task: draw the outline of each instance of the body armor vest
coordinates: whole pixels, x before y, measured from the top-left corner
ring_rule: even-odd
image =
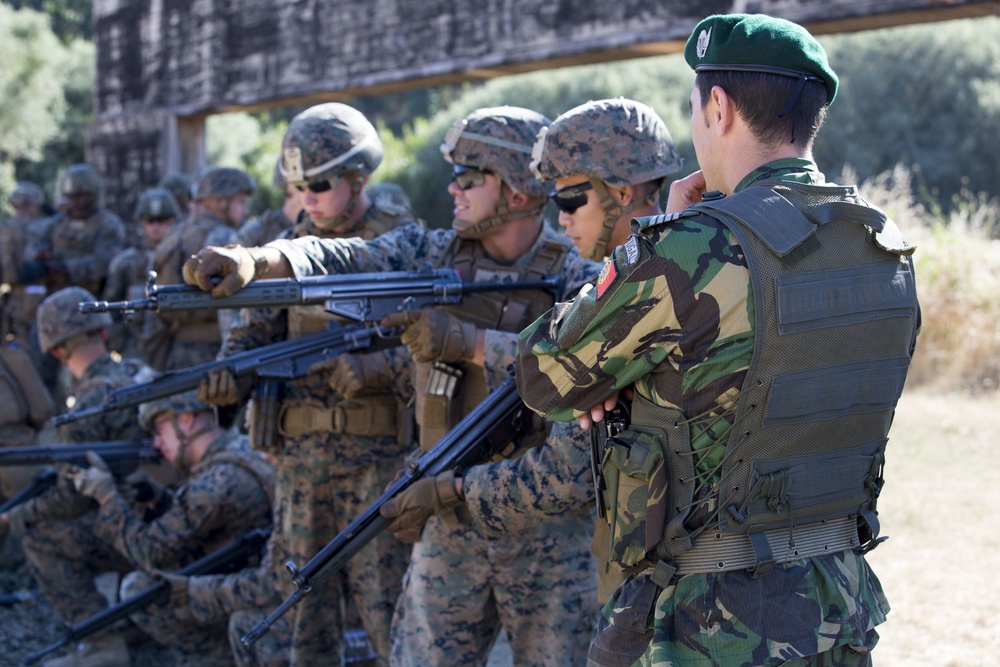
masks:
[[[75,219],[60,213],[48,227],[49,241],[52,258],[63,260],[80,258],[89,255],[95,246],[102,219],[112,214],[100,207],[92,216],[86,219]],[[76,284],[94,294],[101,294],[103,279],[86,279]],[[70,285],[63,279],[49,281],[49,294]]]
[[[401,442],[412,442],[412,411],[400,402],[392,392],[387,390],[381,393],[369,393],[338,401],[335,405],[304,396],[302,391],[296,391],[279,405],[266,405],[263,400],[256,399],[254,422],[274,413],[277,433],[285,437],[294,438],[306,433],[322,431],[369,437],[395,437]],[[394,228],[412,221],[412,217],[405,210],[395,206],[374,201],[362,219],[354,228],[340,233],[329,233],[317,228],[307,216],[278,238],[297,238],[310,235],[325,238],[357,238],[371,240]],[[351,322],[325,310],[322,305],[287,308],[288,338],[297,338],[324,330],[331,321]],[[262,448],[269,437],[265,431],[259,434],[255,431],[252,437],[254,448]]]
[[[160,285],[173,284],[184,284],[183,273],[183,266],[187,259],[201,250],[205,245],[205,239],[212,230],[226,224],[220,219],[203,211],[195,213],[185,221],[174,224],[178,228],[172,231],[164,238],[153,252],[152,267],[157,274],[156,283]],[[218,327],[218,313],[210,308],[202,310],[181,311],[158,314],[160,318],[179,325],[173,333],[175,338],[200,342],[221,342],[221,337]]]
[[[770,182],[717,201],[700,203],[692,208],[720,220],[734,234],[744,252],[751,278],[755,313],[754,355],[738,398],[719,483],[694,497],[698,483],[685,415],[637,397],[632,413],[632,428],[661,446],[637,447],[660,452],[666,465],[642,466],[649,490],[645,543],[612,547],[625,566],[640,564],[644,556],[657,563],[652,579],[664,587],[673,575],[752,568],[757,576],[776,563],[876,545],[878,532],[875,504],[880,490],[887,434],[910,360],[918,313],[910,247],[882,212],[861,200],[854,187]]]
[[[416,363],[415,381],[417,422],[420,426],[420,445],[425,452],[432,447],[463,417],[479,404],[489,392],[482,369],[468,362],[450,364]],[[508,265],[499,263],[485,255],[480,241],[456,236],[434,268],[451,267],[467,282],[488,282],[537,280],[560,273],[567,254],[572,246],[568,239],[559,238],[547,242],[529,265]],[[543,290],[521,290],[519,291],[479,293],[465,295],[461,304],[441,307],[463,321],[473,323],[478,328],[510,332],[519,332],[555,305],[553,295]]]

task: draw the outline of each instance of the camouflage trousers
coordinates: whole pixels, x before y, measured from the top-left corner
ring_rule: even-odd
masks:
[[[171,647],[180,664],[190,667],[201,665],[207,667],[233,665],[233,661],[227,637],[227,621],[205,623],[192,618],[188,606],[170,606],[152,605],[130,615],[131,621],[158,643]],[[135,571],[126,575],[122,581],[120,594],[121,600],[133,596],[156,583],[156,579],[140,571]]]
[[[398,602],[392,630],[392,664],[407,667],[484,665],[501,626],[506,630],[517,667],[584,665],[599,610],[595,562],[589,550],[594,519],[589,511],[555,516],[540,525],[496,540],[486,540],[469,524],[450,526],[437,515],[429,520],[419,542],[415,545],[403,592]]]
[[[22,542],[25,558],[30,565],[40,589],[66,623],[76,624],[107,608],[107,599],[96,589],[94,577],[101,572],[114,571],[124,574],[133,569],[132,565],[109,545],[95,536],[93,532],[96,510],[74,519],[46,521],[30,527],[25,531]]]
[[[346,469],[338,459],[336,449],[322,439],[310,446],[298,441],[279,458],[276,491],[275,536],[270,540],[271,560],[275,568],[276,586],[280,594],[287,597],[294,589],[294,585],[283,565],[290,560],[301,567],[377,498],[405,464],[402,457],[384,460],[372,465]],[[323,581],[289,613],[291,633],[290,665],[338,665],[336,656],[344,656],[343,632],[348,601],[342,593],[346,591],[381,662],[387,664],[389,651],[389,627],[408,561],[410,547],[383,532],[349,561],[343,571]]]

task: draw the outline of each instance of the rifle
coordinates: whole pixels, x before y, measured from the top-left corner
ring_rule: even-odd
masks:
[[[201,288],[185,285],[155,285],[155,271],[148,275],[145,299],[113,302],[101,301],[80,303],[79,309],[82,313],[105,312],[133,313],[142,310],[153,310],[159,313],[199,309],[222,309],[299,306],[324,304],[327,311],[358,322],[376,321],[391,313],[417,308],[460,303],[464,294],[481,292],[542,289],[558,294],[562,284],[562,277],[550,276],[537,280],[501,282],[463,282],[456,269],[440,268],[409,271],[312,276],[303,278],[254,280],[230,296],[215,298]]]
[[[30,590],[18,591],[8,594],[0,595],[0,607],[10,607],[20,603],[36,599],[41,596],[41,591],[36,589]]]
[[[180,370],[163,372],[150,381],[122,387],[109,391],[102,404],[86,409],[58,415],[51,420],[57,426],[77,420],[115,410],[134,407],[146,402],[167,397],[196,388],[203,377],[217,369],[226,369],[236,378],[253,373],[262,381],[288,380],[303,376],[312,364],[345,352],[354,352],[369,348],[376,338],[385,338],[392,334],[378,328],[359,326],[344,327],[335,323],[327,330],[234,354],[219,360],[205,362]]]
[[[0,449],[0,466],[33,465],[55,463],[67,463],[83,467],[89,467],[86,457],[87,452],[92,451],[101,457],[107,464],[110,471],[118,478],[133,471],[137,465],[145,463],[158,463],[162,458],[160,452],[152,446],[152,440],[118,440],[116,441],[100,441],[72,444],[34,446]]]
[[[51,468],[45,468],[35,474],[31,481],[27,486],[0,505],[0,515],[40,495],[56,484],[58,477],[58,472]]]
[[[22,661],[22,665],[30,665],[49,654],[71,644],[76,643],[98,632],[160,600],[169,592],[170,585],[169,581],[159,581],[125,600],[75,625],[68,628],[66,636],[62,640],[28,656]],[[251,530],[239,536],[232,542],[176,571],[176,575],[187,576],[222,573],[230,571],[248,557],[259,554],[266,544],[270,535],[271,528]]]
[[[275,610],[252,629],[241,641],[248,650],[273,624],[311,592],[316,585],[341,569],[347,561],[374,539],[391,521],[382,517],[379,510],[387,502],[419,480],[453,469],[459,471],[482,462],[502,450],[512,441],[528,434],[532,423],[531,413],[519,397],[513,378],[508,378],[453,428],[429,451],[412,464],[370,505],[341,532],[301,568],[290,562],[285,564],[297,589]]]

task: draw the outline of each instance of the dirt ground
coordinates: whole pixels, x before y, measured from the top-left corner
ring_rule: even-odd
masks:
[[[900,402],[887,453],[886,484],[879,504],[883,533],[891,538],[872,553],[869,560],[883,584],[892,606],[888,622],[879,628],[882,638],[874,654],[874,664],[889,667],[992,667],[1000,650],[1000,589],[993,567],[1000,549],[1000,525],[994,512],[1000,505],[1000,447],[995,446],[1000,432],[1000,394],[975,398],[907,391]],[[0,607],[0,667],[18,665],[24,656],[60,639],[61,625],[44,599],[34,599],[9,607]],[[0,594],[31,588],[31,578],[14,542],[0,548]],[[133,650],[133,667],[173,667],[172,656],[150,645]],[[509,653],[500,641],[490,667],[510,665]]]

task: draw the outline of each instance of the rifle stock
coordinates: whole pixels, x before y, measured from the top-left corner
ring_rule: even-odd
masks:
[[[110,411],[135,407],[146,402],[171,396],[196,388],[203,377],[217,369],[226,369],[235,377],[241,377],[252,373],[262,380],[271,379],[288,380],[305,375],[312,363],[346,352],[354,352],[369,348],[377,338],[389,337],[387,333],[375,327],[356,326],[344,327],[338,325],[327,330],[238,353],[219,360],[206,362],[181,370],[163,372],[152,380],[123,387],[108,392],[103,403],[92,408],[59,414],[51,420],[57,426]]]
[[[327,311],[358,322],[377,321],[394,312],[439,305],[460,303],[464,294],[489,291],[546,290],[558,293],[562,285],[561,276],[550,276],[538,280],[503,282],[463,282],[456,269],[441,268],[409,271],[312,276],[299,279],[272,279],[252,281],[242,289],[229,296],[216,298],[199,288],[186,285],[156,285],[154,272],[147,283],[145,299],[115,302],[100,301],[80,303],[80,312],[114,312],[131,313],[141,310],[152,310],[161,313],[190,310],[283,307],[324,304]]]
[[[169,590],[170,584],[166,581],[161,581],[146,588],[127,599],[69,628],[66,635],[62,640],[28,656],[22,661],[22,665],[31,665],[43,657],[64,647],[89,637],[157,601]],[[259,553],[265,546],[270,535],[271,528],[249,531],[239,536],[232,542],[176,571],[177,575],[188,576],[219,573],[229,571],[232,564],[239,562],[242,558]]]
[[[152,446],[152,440],[117,440],[115,441],[100,441],[84,443],[47,445],[0,449],[0,466],[35,465],[57,463],[67,463],[83,467],[89,467],[86,457],[87,452],[92,451],[99,455],[107,464],[112,473],[118,476],[131,472],[141,463],[156,463],[163,459],[161,453]]]
[[[339,570],[391,522],[380,515],[381,506],[420,479],[451,470],[460,471],[482,462],[503,449],[512,441],[529,431],[532,419],[529,411],[519,397],[513,378],[509,378],[492,392],[429,451],[412,464],[369,506],[340,533],[301,568],[290,562],[286,565],[297,588],[281,605],[253,628],[241,641],[247,649],[267,632],[272,625],[312,591],[316,585]]]

